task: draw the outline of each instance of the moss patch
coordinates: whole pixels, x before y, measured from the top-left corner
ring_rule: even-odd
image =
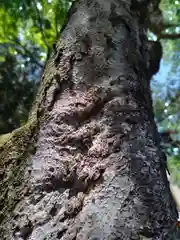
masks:
[[[27,163],[27,158],[31,155],[32,151],[35,141],[36,131],[38,126],[37,121],[29,121],[27,124],[15,130],[11,133],[7,134],[6,135],[1,142],[0,151],[0,222],[7,216],[14,207],[17,202],[27,193],[28,189],[27,182],[24,178],[24,173]]]

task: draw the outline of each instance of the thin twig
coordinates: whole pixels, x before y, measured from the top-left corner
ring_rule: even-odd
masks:
[[[37,9],[36,1],[33,0],[34,5],[36,10],[37,15],[40,27],[40,31],[41,31],[42,38],[48,50],[50,47],[46,39],[45,33],[44,33],[42,24],[42,20],[40,12],[38,8]]]

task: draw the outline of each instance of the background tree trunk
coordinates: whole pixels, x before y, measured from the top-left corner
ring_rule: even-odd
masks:
[[[164,156],[160,148],[157,130],[154,122],[150,89],[150,80],[153,74],[157,72],[162,52],[160,43],[148,42],[146,34],[146,18],[148,14],[148,4],[158,7],[156,1],[104,0],[79,0],[74,3],[68,17],[68,23],[55,47],[55,52],[48,63],[41,82],[41,87],[28,122],[25,126],[13,132],[7,142],[1,148],[0,159],[1,169],[0,175],[1,179],[1,225],[0,238],[8,240],[23,239],[33,240],[76,239],[125,239],[173,239],[177,217],[177,211],[169,189],[166,173]]]

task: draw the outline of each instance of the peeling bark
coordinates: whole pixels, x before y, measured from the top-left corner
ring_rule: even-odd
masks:
[[[160,148],[158,133],[154,122],[150,86],[150,78],[157,72],[162,52],[160,44],[149,42],[146,35],[145,17],[141,10],[145,3],[148,11],[148,5],[156,1],[104,0],[79,0],[74,3],[70,13],[68,23],[55,47],[55,52],[48,63],[41,82],[41,87],[28,122],[19,136],[16,132],[12,138],[1,147],[0,162],[2,169],[1,200],[1,225],[0,238],[7,240],[51,240],[60,239],[64,240],[85,239],[127,239],[179,239],[171,236],[176,235],[176,226],[177,214],[176,207],[171,195],[166,175],[166,165],[163,154]],[[158,50],[158,54],[154,54],[154,49]]]

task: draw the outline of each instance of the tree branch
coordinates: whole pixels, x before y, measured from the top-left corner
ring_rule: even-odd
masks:
[[[22,55],[24,55],[21,50],[17,48],[17,45],[21,47],[21,48],[25,53],[25,54],[31,58],[34,63],[36,63],[39,67],[43,68],[44,65],[39,62],[34,56],[31,52],[32,51],[30,51],[22,44],[21,43],[18,39],[14,40],[12,40],[8,39],[12,42],[12,46],[13,44],[15,48],[17,52],[18,52]]]
[[[176,39],[180,39],[180,34],[163,34],[163,33],[159,35],[159,39],[172,39],[172,40]]]

